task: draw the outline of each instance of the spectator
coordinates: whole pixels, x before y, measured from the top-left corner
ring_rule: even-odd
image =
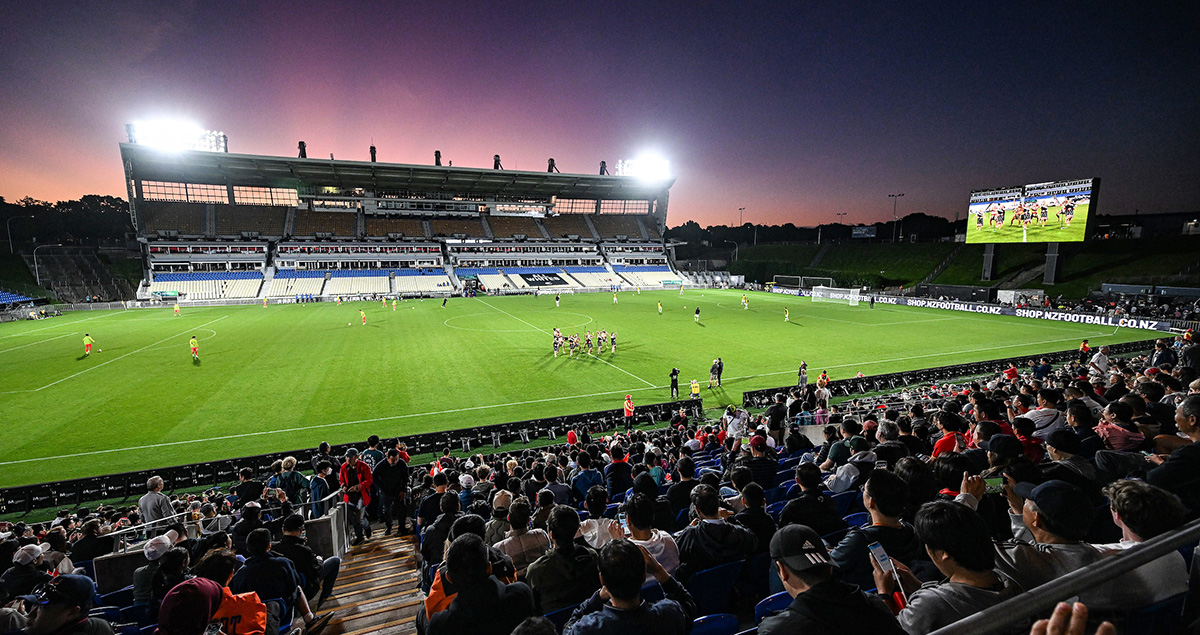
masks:
[[[1070,429],[1059,429],[1046,437],[1046,450],[1051,461],[1041,466],[1043,472],[1049,475],[1069,473],[1066,478],[1051,476],[1051,478],[1058,478],[1072,483],[1076,479],[1083,479],[1090,482],[1095,480],[1096,474],[1094,466],[1082,456],[1082,443],[1080,437]]]
[[[341,564],[340,557],[334,556],[325,559],[313,552],[305,543],[303,533],[305,525],[302,517],[298,514],[291,514],[282,521],[282,538],[272,546],[272,551],[291,562],[304,581],[304,593],[309,600],[314,600],[317,608],[332,595]]]
[[[263,496],[265,487],[263,483],[254,478],[255,474],[253,468],[245,467],[238,472],[239,483],[231,489],[231,493],[236,496],[235,508],[240,507],[251,501],[259,501]]]
[[[166,595],[159,610],[158,627],[155,633],[159,635],[202,635],[219,607],[223,597],[222,584],[204,577],[196,577],[176,585]]]
[[[279,476],[277,486],[280,489],[284,490],[288,500],[299,502],[301,501],[301,493],[309,489],[309,479],[297,470],[297,461],[295,457],[289,456],[283,459],[281,464],[282,472]]]
[[[691,492],[699,483],[694,480],[695,472],[694,462],[690,456],[682,456],[675,465],[679,481],[671,485],[666,494],[673,513],[677,515],[689,506]]]
[[[636,491],[622,505],[629,534],[629,540],[646,550],[669,574],[673,575],[680,563],[678,546],[670,533],[652,527],[654,516],[655,503],[648,495]],[[648,575],[646,582],[651,583],[652,577]],[[614,535],[612,539],[619,539],[621,535]]]
[[[350,447],[346,452],[346,461],[341,467],[339,474],[339,484],[343,491],[343,497],[346,504],[347,522],[354,530],[355,538],[353,545],[361,544],[370,537],[371,531],[364,514],[365,509],[371,502],[370,495],[372,480],[371,467],[364,461],[360,461],[358,450]]]
[[[579,517],[576,511],[568,506],[558,505],[553,508],[548,523],[553,549],[530,564],[526,574],[526,580],[532,591],[538,612],[544,614],[578,604],[589,597],[600,587],[597,565],[597,554],[589,547],[577,545],[574,539],[580,527]]]
[[[444,571],[446,579],[457,587],[457,595],[447,609],[436,613],[429,620],[425,635],[442,635],[462,633],[485,635],[508,635],[526,618],[534,614],[534,601],[529,587],[520,582],[506,584],[492,576],[487,547],[479,535],[468,533],[456,538],[446,551]]]
[[[821,466],[822,470],[831,470],[848,462],[850,457],[869,448],[869,444],[860,434],[862,430],[861,424],[855,418],[847,418],[839,425],[839,433],[842,439],[829,445],[828,456]]]
[[[785,505],[780,515],[779,527],[795,524],[806,525],[823,536],[845,528],[847,524],[837,512],[835,503],[831,497],[824,493],[820,470],[815,464],[802,462],[795,468],[795,481],[801,489],[800,494]]]
[[[77,562],[90,561],[99,556],[113,553],[115,540],[112,536],[102,535],[101,530],[101,524],[99,519],[92,518],[84,523],[81,530],[83,535],[71,547],[70,552],[73,560]]]
[[[943,434],[934,445],[931,457],[936,458],[948,452],[962,453],[969,447],[963,434],[965,427],[963,420],[959,415],[944,410],[935,413],[934,418],[935,424]]]
[[[524,578],[527,566],[545,554],[550,547],[549,535],[543,529],[529,529],[532,512],[529,502],[525,497],[519,497],[510,504],[508,520],[511,528],[506,538],[495,545],[497,549],[511,558],[519,579]]]
[[[765,510],[766,499],[762,487],[756,482],[750,482],[742,491],[743,510],[733,515],[729,520],[750,530],[755,534],[757,546],[752,553],[766,553],[771,539],[777,529],[775,521]]]
[[[159,605],[171,588],[183,581],[194,577],[187,571],[190,561],[188,549],[178,546],[173,546],[158,559],[158,566],[151,581],[151,614],[156,616]]]
[[[602,588],[577,608],[563,629],[563,635],[599,635],[611,633],[644,633],[658,635],[684,635],[691,631],[695,605],[688,591],[678,582],[644,549],[627,540],[614,540],[604,547],[599,554],[598,568]],[[664,599],[651,603],[641,600],[641,588],[648,574],[658,582],[664,593]]]
[[[242,508],[242,517],[229,529],[235,550],[240,554],[245,555],[247,550],[245,544],[248,536],[252,531],[267,526],[261,519],[261,505],[255,501],[249,501]]]
[[[841,580],[865,589],[873,587],[872,566],[867,545],[878,542],[891,557],[910,564],[917,560],[924,560],[921,542],[912,526],[901,519],[908,497],[907,484],[899,476],[884,470],[875,470],[867,480],[864,488],[863,503],[870,515],[870,523],[850,530],[837,546],[830,553],[831,560],[837,568]]]
[[[632,467],[629,463],[625,450],[621,445],[615,445],[611,451],[612,462],[604,470],[606,488],[610,499],[618,494],[622,494],[632,487]]]
[[[379,514],[385,526],[384,536],[391,535],[393,522],[399,522],[399,535],[408,535],[407,510],[406,499],[409,476],[408,464],[401,459],[399,450],[393,448],[388,451],[385,460],[379,462],[373,472],[372,481],[379,492]]]
[[[279,606],[275,606],[276,613],[270,613],[266,604],[254,592],[235,594],[227,587],[240,563],[235,555],[231,550],[221,549],[209,552],[197,565],[193,570],[197,578],[204,578],[220,584],[222,596],[216,611],[210,615],[209,621],[222,623],[221,631],[227,635],[258,635],[268,633],[273,635],[279,631]]]
[[[1200,445],[1196,445],[1200,440],[1200,395],[1190,395],[1177,406],[1175,416],[1175,423],[1179,431],[1192,442],[1173,451],[1167,456],[1153,455],[1145,460],[1156,467],[1146,473],[1146,482],[1162,488],[1179,496],[1185,506],[1193,511],[1190,517],[1194,518],[1200,508]],[[1192,349],[1200,347],[1200,344],[1193,344]]]
[[[167,533],[144,542],[142,546],[143,553],[149,564],[136,569],[133,575],[133,600],[135,604],[145,605],[151,603],[153,591],[153,581],[158,571],[160,564],[159,559],[172,548],[179,537],[174,531],[168,531]]]
[[[571,501],[571,489],[569,486],[559,482],[560,472],[557,466],[549,465],[544,469],[544,476],[547,483],[545,489],[550,490],[554,497],[554,501],[556,505],[570,505]]]
[[[444,574],[440,567],[433,577],[431,588],[424,601],[424,611],[419,612],[417,618],[417,632],[425,632],[429,620],[434,614],[446,610],[457,596],[458,588]],[[481,516],[474,514],[464,514],[457,519],[451,527],[446,543],[446,548],[459,537],[468,533],[483,537],[486,524]],[[516,574],[510,558],[495,548],[487,547],[488,561],[491,567],[491,575],[505,584],[516,582]]]
[[[1065,415],[1057,409],[1057,405],[1061,399],[1061,394],[1056,390],[1047,388],[1038,391],[1036,399],[1037,407],[1021,415],[1034,422],[1035,427],[1034,436],[1045,437],[1055,430],[1065,426]]]
[[[775,443],[775,447],[782,447],[786,428],[787,417],[786,396],[783,392],[774,394],[774,402],[763,412],[767,420],[767,427],[770,435]]]
[[[607,510],[607,493],[603,485],[595,485],[590,490],[585,501],[585,506],[590,518],[582,521],[579,533],[588,545],[595,549],[601,548],[610,541],[625,536],[617,520],[603,517]]]
[[[503,540],[511,528],[508,522],[507,517],[512,498],[512,494],[506,490],[501,489],[496,492],[492,502],[491,518],[486,521],[484,539],[486,544],[491,547]]]
[[[1165,490],[1141,481],[1121,480],[1111,484],[1104,489],[1105,496],[1109,499],[1114,521],[1122,531],[1122,539],[1115,544],[1094,545],[1105,555],[1114,555],[1143,542],[1179,528],[1184,524],[1187,512],[1177,496]],[[1157,603],[1186,592],[1188,588],[1188,561],[1175,550],[1161,557],[1118,577],[1105,585],[1102,600],[1106,606],[1120,610]],[[1092,598],[1088,601],[1095,603],[1098,599]]]
[[[160,476],[151,476],[147,482],[147,493],[139,499],[138,508],[142,523],[149,527],[152,533],[156,534],[165,532],[165,526],[161,523],[175,514],[174,510],[168,497],[163,494],[164,482]]]
[[[59,576],[39,586],[37,591],[20,596],[32,609],[25,627],[18,632],[29,635],[113,635],[113,629],[109,623],[100,618],[88,616],[96,593],[94,584],[88,577],[67,574]]]
[[[330,461],[323,460],[316,463],[316,476],[309,481],[309,486],[312,518],[318,518],[323,516],[331,509],[334,504],[332,500],[325,500],[330,494],[328,479],[333,470]]]
[[[1094,429],[1096,422],[1091,410],[1084,404],[1074,404],[1067,407],[1066,421],[1069,427],[1080,438],[1080,455],[1089,460],[1094,458],[1097,452],[1104,447],[1103,441],[1096,433]]]
[[[1100,558],[1099,550],[1083,541],[1092,521],[1092,508],[1083,492],[1073,485],[1060,480],[1051,480],[1039,485],[1027,482],[1015,483],[1007,477],[1005,491],[1010,507],[1010,518],[1014,540],[997,545],[999,559],[996,569],[1002,574],[1014,580],[1024,589],[1032,589],[1055,578],[1093,563]]]
[[[699,485],[691,492],[691,502],[697,516],[696,520],[675,535],[675,540],[679,549],[681,564],[678,570],[681,579],[685,580],[696,572],[747,557],[757,548],[757,539],[752,531],[727,522],[719,507],[719,498],[715,489],[708,485]]]
[[[15,597],[32,593],[36,588],[52,579],[51,575],[44,570],[43,563],[43,555],[41,547],[36,544],[27,544],[18,548],[12,556],[13,566],[5,570],[0,577],[0,590],[7,592],[7,597]],[[149,599],[147,590],[145,602]]]
[[[533,528],[538,529],[546,530],[548,526],[547,522],[551,511],[555,506],[553,491],[544,488],[537,493],[536,508],[531,523]]]
[[[929,633],[1019,595],[1023,589],[993,570],[995,554],[987,525],[981,517],[965,505],[947,501],[935,501],[923,505],[916,515],[916,527],[934,564],[945,581],[922,584],[906,566],[892,558],[907,593],[907,603],[897,616],[902,628],[912,635]],[[872,557],[873,578],[881,596],[890,597],[895,587],[895,579],[890,573],[884,572]]]
[[[429,577],[428,573],[431,567],[442,562],[446,539],[455,520],[462,515],[459,508],[460,504],[459,498],[453,491],[447,491],[440,495],[440,507],[441,513],[433,523],[423,528],[420,552],[422,556],[423,568],[423,587],[428,590]]]
[[[449,482],[445,471],[440,471],[433,475],[434,492],[427,495],[421,502],[418,509],[418,527],[423,530],[433,523],[441,512],[441,504],[442,496],[447,490]]]
[[[592,467],[592,456],[586,452],[581,452],[577,460],[579,471],[571,481],[573,500],[577,502],[585,500],[594,485],[604,485],[604,478],[596,469]]]
[[[250,556],[234,575],[229,585],[231,591],[238,594],[256,592],[259,598],[270,599],[281,598],[286,605],[302,617],[305,623],[305,631],[309,635],[324,628],[335,614],[331,611],[320,617],[314,616],[302,587],[302,581],[291,561],[271,552],[271,535],[269,530],[264,528],[254,530],[247,539],[246,547]],[[290,615],[284,615],[284,620],[288,619]]]
[[[737,461],[737,466],[743,466],[749,469],[753,481],[760,485],[763,490],[775,487],[775,476],[778,471],[779,463],[776,457],[768,455],[767,439],[761,433],[757,433],[749,439],[749,455],[741,458]]]
[[[759,635],[803,634],[808,635],[839,635],[843,633],[869,633],[882,635],[903,633],[889,609],[877,596],[869,596],[850,584],[837,580],[827,551],[820,537],[811,528],[801,525],[790,525],[779,530],[772,539],[769,552],[784,588],[793,601],[783,612],[763,620],[758,627]]]

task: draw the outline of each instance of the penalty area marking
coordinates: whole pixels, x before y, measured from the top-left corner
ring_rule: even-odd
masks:
[[[551,333],[532,324],[518,317],[500,309],[483,300],[480,300],[481,303],[495,310],[521,322],[538,330],[547,335],[551,335]],[[599,357],[594,357],[598,360],[646,384],[651,387],[657,387],[653,383],[646,380]]]

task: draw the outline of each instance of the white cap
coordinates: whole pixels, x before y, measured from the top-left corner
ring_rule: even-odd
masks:
[[[26,565],[31,564],[44,554],[43,546],[35,545],[24,545],[15,552],[13,558],[13,563],[21,565]]]
[[[179,536],[173,529],[164,534],[148,540],[143,546],[143,551],[147,560],[153,561],[158,559],[173,547]]]
[[[474,487],[475,483],[474,479],[471,475],[467,474],[463,474],[459,476],[459,485],[465,488],[470,488]]]

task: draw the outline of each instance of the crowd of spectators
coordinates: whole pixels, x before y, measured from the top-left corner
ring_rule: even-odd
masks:
[[[339,562],[319,559],[303,542],[303,516],[322,516],[334,502],[344,503],[357,544],[372,539],[371,528],[418,534],[423,605],[416,618],[419,633],[537,633],[537,616],[563,611],[566,633],[687,632],[693,618],[709,611],[695,602],[689,586],[713,568],[741,561],[752,602],[775,589],[793,598],[787,608],[761,622],[758,633],[827,632],[930,632],[1184,525],[1200,511],[1200,386],[1194,344],[1161,340],[1151,353],[1120,360],[1082,345],[1078,360],[1055,367],[1041,362],[957,385],[911,389],[884,397],[823,406],[823,422],[807,410],[815,390],[782,395],[761,415],[730,407],[720,420],[693,420],[683,411],[665,428],[600,436],[574,429],[566,445],[457,458],[448,451],[428,465],[414,465],[400,440],[371,437],[364,448],[335,456],[324,443],[309,462],[282,459],[266,480],[246,469],[230,492],[168,497],[161,479],[151,478],[137,507],[82,509],[44,525],[5,527],[0,549],[14,563],[0,578],[7,597],[42,597],[47,583],[89,573],[79,564],[132,542],[148,560],[132,577],[135,600],[163,632],[198,633],[226,608],[253,623],[276,624],[291,611],[315,633],[330,617],[313,614],[333,590]],[[1177,598],[1189,588],[1184,556],[1173,552],[1081,594],[1093,614],[1118,617],[1126,611]],[[76,632],[104,632],[89,619]],[[884,550],[894,573],[871,553]],[[14,622],[31,616],[11,610]]]

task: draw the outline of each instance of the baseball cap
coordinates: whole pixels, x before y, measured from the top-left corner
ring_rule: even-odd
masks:
[[[767,443],[765,437],[755,435],[757,436],[752,437],[749,444],[752,449],[760,450],[766,447]]]
[[[1021,456],[1024,452],[1024,448],[1021,442],[1015,436],[1004,434],[997,434],[992,436],[989,440],[979,442],[979,447],[995,454],[1003,458],[1015,458]]]
[[[500,490],[495,495],[493,499],[493,507],[506,509],[510,506],[512,499],[511,493],[505,490]]]
[[[356,457],[359,455],[359,451],[355,448],[351,447],[346,450],[345,455],[347,457],[353,456]]]
[[[252,500],[247,502],[243,506],[243,508],[252,508],[261,509],[261,505],[256,501]]]
[[[147,560],[154,561],[158,559],[173,547],[179,535],[173,530],[161,535],[147,541],[143,546],[143,551]]]
[[[89,578],[79,575],[60,575],[35,588],[32,594],[19,597],[25,601],[35,605],[62,604],[89,609],[93,604],[96,593],[95,585]]]
[[[27,565],[36,561],[38,557],[42,556],[44,552],[41,546],[34,544],[21,546],[13,555],[13,562],[20,565]]]
[[[626,395],[626,399],[631,399],[632,397],[632,395],[628,394]]]
[[[469,488],[474,487],[475,483],[473,477],[468,474],[463,474],[459,476],[459,485],[465,488]]]
[[[1075,455],[1081,453],[1081,441],[1078,435],[1071,430],[1065,429],[1059,429],[1050,433],[1046,439],[1046,444],[1064,453]]]
[[[1038,485],[1027,482],[1017,483],[1013,489],[1015,493],[1023,498],[1032,500],[1046,517],[1052,525],[1060,529],[1065,538],[1081,539],[1086,535],[1091,523],[1093,510],[1084,492],[1076,486],[1061,480],[1054,479]]]
[[[771,559],[784,562],[791,570],[800,571],[822,565],[831,565],[827,550],[820,536],[808,526],[796,524],[791,524],[777,531],[770,541],[769,551]]]

